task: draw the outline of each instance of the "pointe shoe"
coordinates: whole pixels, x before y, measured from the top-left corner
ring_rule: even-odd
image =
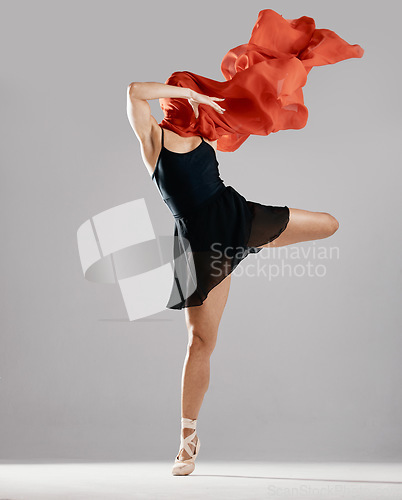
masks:
[[[196,435],[196,430],[184,439],[181,433],[180,439],[181,439],[179,451],[175,459],[175,462],[172,471],[172,475],[189,475],[194,471],[195,467],[195,459],[199,453],[200,445],[200,441],[198,437],[195,446],[194,454],[190,447],[189,443],[193,440]],[[182,428],[189,428],[196,429],[196,419],[192,420],[187,418],[182,418]],[[183,448],[191,457],[189,459],[181,460],[179,458],[180,452]]]

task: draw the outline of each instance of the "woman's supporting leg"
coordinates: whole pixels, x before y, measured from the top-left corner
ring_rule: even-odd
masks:
[[[202,305],[185,308],[185,318],[189,336],[186,356],[183,369],[182,382],[181,416],[190,419],[197,419],[204,397],[209,385],[210,373],[210,358],[216,344],[219,325],[228,297],[231,279],[230,273],[225,279],[210,291],[207,298]],[[335,233],[340,225],[334,216],[324,212],[313,212],[305,210],[291,208],[289,221],[287,226],[280,236],[270,243],[259,247],[265,247],[284,246],[299,242],[320,239],[328,237]],[[185,450],[181,450],[178,457],[183,460],[191,458]],[[184,439],[194,431],[184,427],[183,432]],[[194,451],[197,440],[197,436],[192,443]]]
[[[185,308],[185,318],[189,336],[186,356],[184,363],[182,381],[181,416],[186,418],[197,419],[204,397],[209,385],[210,375],[210,358],[216,344],[219,325],[228,297],[231,280],[230,274],[210,291],[207,298],[202,305]],[[179,458],[184,459],[190,458],[185,450],[181,450]],[[193,432],[192,429],[184,428],[183,433],[184,438]],[[194,450],[197,436],[194,440]]]
[[[257,248],[284,246],[300,242],[321,239],[329,237],[337,231],[339,224],[336,218],[330,214],[325,212],[315,212],[294,208],[290,208],[290,219],[286,228],[279,237],[267,244],[263,245]]]

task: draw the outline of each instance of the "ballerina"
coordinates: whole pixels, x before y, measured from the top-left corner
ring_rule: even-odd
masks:
[[[216,151],[235,151],[252,134],[265,135],[280,130],[305,127],[308,109],[304,105],[301,87],[306,83],[307,74],[314,65],[329,64],[352,57],[362,57],[363,49],[357,45],[350,45],[330,30],[316,30],[313,19],[305,16],[296,20],[287,20],[269,8],[260,12],[249,42],[233,49],[224,57],[221,68],[227,81],[219,82],[188,72],[174,72],[166,82],[132,82],[127,88],[127,111],[129,122],[140,143],[143,161],[162,198],[174,216],[174,284],[166,308],[184,310],[188,336],[188,347],[183,369],[182,385],[180,446],[172,471],[173,475],[188,475],[194,470],[201,443],[196,432],[197,418],[210,380],[210,358],[216,344],[219,324],[228,298],[232,272],[249,253],[257,253],[264,248],[277,247],[331,237],[338,229],[340,222],[331,214],[281,206],[273,206],[245,199],[234,187],[226,185],[220,177]],[[148,100],[159,99],[165,116],[160,124],[152,115]]]

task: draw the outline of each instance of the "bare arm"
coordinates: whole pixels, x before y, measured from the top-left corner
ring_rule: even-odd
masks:
[[[194,110],[196,117],[198,117],[198,104],[207,104],[211,106],[218,112],[223,113],[224,111],[215,101],[224,99],[206,96],[193,91],[192,89],[169,85],[157,82],[133,82],[128,86],[127,93],[127,113],[130,124],[138,138],[142,144],[151,141],[152,131],[153,127],[158,126],[156,119],[151,114],[151,109],[147,100],[163,98],[183,98],[188,99]]]
[[[133,82],[129,85],[130,95],[136,99],[149,100],[163,98],[184,98],[188,99],[193,97],[194,91],[188,88],[179,87],[156,82]]]
[[[158,125],[156,119],[152,116],[150,106],[147,100],[156,99],[167,97],[183,98],[190,99],[193,93],[192,89],[168,85],[157,82],[133,82],[128,86],[127,93],[127,113],[130,124],[137,137],[142,144],[146,146],[151,146],[152,136],[152,129]]]

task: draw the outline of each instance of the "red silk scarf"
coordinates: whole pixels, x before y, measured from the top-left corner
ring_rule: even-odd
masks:
[[[165,117],[159,125],[184,137],[201,135],[211,141],[217,140],[217,150],[227,152],[234,152],[251,134],[264,135],[287,129],[301,129],[307,124],[308,110],[304,103],[302,88],[306,83],[308,74],[313,66],[332,64],[350,58],[361,58],[365,52],[358,44],[351,45],[341,38],[333,31],[326,29],[316,29],[314,18],[303,16],[297,19],[284,19],[281,15],[270,9],[260,11],[248,43],[232,48],[224,57],[221,64],[221,70],[226,80],[221,82],[187,71],[175,72],[166,80],[165,84],[189,88],[211,97],[220,97],[226,99],[217,103],[226,110],[222,115],[208,105],[199,104],[199,117],[195,118],[194,111],[186,98],[161,98],[159,101]]]

